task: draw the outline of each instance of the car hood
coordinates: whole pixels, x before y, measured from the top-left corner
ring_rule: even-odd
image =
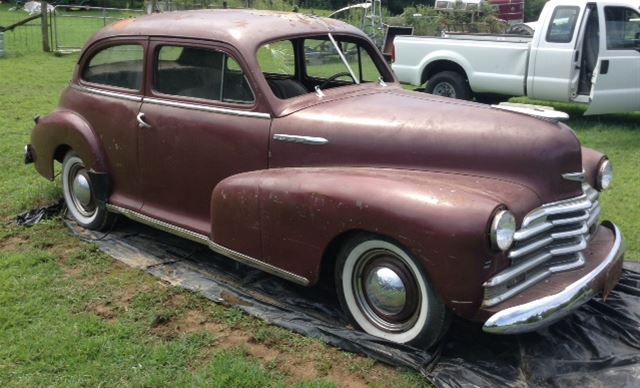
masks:
[[[581,184],[563,179],[562,174],[582,171],[581,145],[572,130],[565,125],[539,119],[527,115],[499,110],[486,105],[439,97],[417,92],[405,91],[396,87],[379,87],[340,97],[318,98],[316,103],[288,112],[286,116],[275,118],[272,127],[272,135],[312,136],[327,139],[327,144],[318,145],[272,140],[270,166],[275,167],[314,166],[358,166],[426,170],[468,175],[486,177],[527,187],[536,193],[542,203],[563,199],[581,194]]]

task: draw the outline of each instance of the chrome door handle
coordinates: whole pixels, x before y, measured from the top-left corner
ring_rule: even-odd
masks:
[[[329,142],[326,138],[318,137],[306,136],[302,136],[282,134],[274,134],[273,137],[274,140],[301,144],[318,145],[323,145]]]
[[[145,114],[141,112],[140,114],[139,112],[136,118],[138,123],[138,127],[141,128],[151,128],[151,125],[150,125],[144,121]]]

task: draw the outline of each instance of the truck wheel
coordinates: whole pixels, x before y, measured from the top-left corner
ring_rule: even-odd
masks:
[[[75,221],[81,226],[88,229],[98,230],[102,230],[111,226],[115,220],[116,215],[108,212],[104,206],[97,203],[90,177],[82,159],[74,151],[69,151],[64,157],[62,171],[62,182],[64,199],[69,212]]]
[[[449,319],[448,312],[436,294],[420,267],[410,255],[397,245],[374,235],[362,235],[348,242],[340,251],[337,258],[335,275],[339,301],[344,311],[355,325],[370,334],[390,341],[423,346],[428,348],[434,345],[448,329]]]
[[[428,93],[441,96],[465,100],[469,100],[473,97],[471,91],[464,77],[455,71],[442,71],[431,77],[427,83],[425,90]]]

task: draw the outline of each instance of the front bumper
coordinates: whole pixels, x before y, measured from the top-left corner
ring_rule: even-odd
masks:
[[[570,276],[575,276],[576,271],[555,275],[553,281],[540,283],[518,297],[526,303],[516,304],[520,301],[506,301],[494,307],[500,310],[494,311],[483,327],[483,331],[498,334],[514,334],[534,331],[547,326],[561,319],[589,300],[598,293],[602,292],[606,295],[617,282],[621,274],[622,264],[625,248],[623,236],[618,227],[609,221],[605,221],[600,227],[590,246],[594,246],[587,253],[588,264],[579,274],[579,279],[569,282]]]

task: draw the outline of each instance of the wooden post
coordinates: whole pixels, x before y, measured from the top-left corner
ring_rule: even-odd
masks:
[[[46,1],[41,1],[41,20],[42,42],[43,52],[50,52],[51,50],[50,45],[48,19],[48,5]]]

